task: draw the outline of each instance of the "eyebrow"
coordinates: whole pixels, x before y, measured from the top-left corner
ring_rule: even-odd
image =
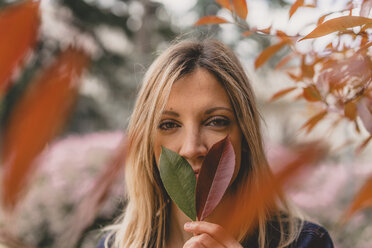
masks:
[[[163,114],[168,115],[169,115],[177,117],[179,117],[179,114],[173,111],[165,110],[165,112],[164,110],[162,114],[165,115]]]
[[[223,107],[216,107],[209,109],[205,111],[205,114],[210,114],[218,110],[226,110],[230,112],[234,113],[232,109],[231,108]],[[168,115],[178,117],[180,116],[177,112],[166,110],[161,113],[164,115]]]
[[[232,109],[231,108],[223,107],[216,107],[209,109],[205,111],[205,114],[210,114],[214,112],[214,111],[221,110],[226,110],[230,112],[234,113]]]

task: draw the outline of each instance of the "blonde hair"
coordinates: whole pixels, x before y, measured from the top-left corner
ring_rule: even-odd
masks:
[[[199,68],[206,69],[215,76],[225,89],[229,97],[243,135],[246,148],[242,153],[242,165],[237,179],[234,183],[237,187],[249,178],[254,178],[262,174],[271,174],[264,152],[260,130],[260,117],[255,104],[255,98],[247,77],[239,61],[233,52],[219,41],[213,40],[205,40],[201,41],[182,41],[172,46],[156,59],[145,74],[144,81],[138,96],[128,128],[128,147],[125,174],[127,201],[126,209],[115,225],[110,226],[111,233],[105,241],[113,240],[112,247],[164,247],[167,233],[167,224],[169,216],[169,198],[163,187],[154,159],[153,143],[155,131],[158,125],[162,111],[166,104],[172,86],[175,81]],[[299,232],[300,226],[294,217],[293,212],[284,197],[280,194],[279,201],[281,210],[277,210],[276,217],[279,223],[281,236],[279,247],[285,247],[296,239]],[[264,210],[258,217],[258,234],[260,247],[265,247],[267,233],[266,225],[270,217],[268,211]],[[247,230],[242,229],[237,236],[240,242],[244,240]],[[286,214],[286,219],[282,218],[281,211]]]

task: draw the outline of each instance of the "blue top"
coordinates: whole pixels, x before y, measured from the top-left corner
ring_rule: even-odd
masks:
[[[329,234],[324,228],[320,226],[310,222],[305,222],[301,232],[297,240],[288,247],[291,248],[334,248],[333,243]],[[276,248],[278,244],[280,237],[279,229],[275,228],[275,224],[269,230],[268,238],[270,237],[268,241],[268,248]],[[258,247],[257,236],[253,235],[242,243],[243,247],[247,247],[251,248]],[[97,248],[104,248],[104,242],[106,237],[103,237],[98,244]]]

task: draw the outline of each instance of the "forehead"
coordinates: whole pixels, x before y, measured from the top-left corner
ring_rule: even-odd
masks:
[[[227,93],[225,89],[215,76],[205,69],[199,68],[194,71],[181,78],[174,83],[171,89],[170,95],[167,104],[166,109],[180,107],[184,108],[201,107],[209,107],[217,105],[221,105],[227,107],[231,107],[230,101]]]

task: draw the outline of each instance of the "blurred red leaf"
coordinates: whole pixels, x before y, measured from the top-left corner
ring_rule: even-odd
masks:
[[[304,78],[308,78],[312,79],[314,75],[314,64],[308,65],[306,64],[305,60],[306,56],[304,55],[302,56],[301,65],[301,77]]]
[[[372,7],[372,0],[363,0],[360,10],[360,16],[364,17],[368,17]]]
[[[311,8],[315,8],[318,7],[314,4],[306,4],[304,5],[302,6],[304,7]]]
[[[328,148],[323,143],[317,142],[313,142],[300,145],[294,148],[292,154],[285,154],[282,159],[276,160],[280,163],[277,167],[283,168],[274,175],[268,174],[262,174],[257,178],[251,178],[242,193],[235,196],[238,198],[239,203],[234,206],[228,206],[227,211],[232,214],[224,224],[228,230],[238,231],[241,226],[248,226],[249,230],[251,230],[255,227],[258,215],[263,213],[268,214],[275,201],[282,193],[282,187],[297,175],[305,166],[317,163],[327,154]]]
[[[301,76],[298,76],[291,72],[287,72],[287,74],[290,78],[296,82],[300,81],[301,80]]]
[[[322,15],[322,16],[318,18],[317,25],[318,26],[323,23],[326,17],[333,13],[333,12],[329,13],[326,13],[328,14]]]
[[[255,62],[255,69],[259,68],[261,66],[278,51],[287,44],[288,44],[288,41],[284,40],[276,44],[270,46],[263,50],[256,59]]]
[[[356,154],[358,154],[362,152],[372,139],[372,135],[371,135],[365,139],[360,146],[358,146],[356,150]]]
[[[315,85],[311,85],[303,89],[303,97],[308,101],[312,102],[321,101],[321,99],[322,99],[319,91]]]
[[[351,218],[352,215],[354,214],[358,211],[368,207],[372,207],[372,175],[364,184],[363,186],[356,195],[353,201],[347,210],[344,214],[342,220],[342,222],[344,222]]]
[[[326,47],[326,49],[328,49],[332,51],[334,50],[333,41],[331,41],[331,43],[330,41]]]
[[[370,57],[366,54],[368,50],[364,48],[355,53],[350,57],[344,59],[340,59],[336,60],[330,59],[324,63],[319,75],[317,79],[317,85],[321,85],[326,88],[330,87],[330,91],[344,87],[346,85],[360,85],[368,83],[372,76],[372,62]]]
[[[270,99],[270,101],[273,101],[289,93],[290,92],[291,92],[296,89],[298,88],[296,87],[289,87],[291,88],[287,88],[279,91],[274,94]]]
[[[364,97],[358,102],[357,106],[357,110],[360,118],[361,119],[364,126],[369,133],[372,134],[372,100],[366,97]]]
[[[246,5],[246,0],[232,0],[233,5],[234,9],[234,11],[241,19],[245,20],[247,16],[248,12],[247,3]]]
[[[214,16],[205,16],[201,18],[193,25],[197,26],[209,24],[217,24],[228,23],[230,22],[225,19],[220,17]]]
[[[325,110],[315,115],[308,120],[300,129],[304,129],[307,128],[306,132],[309,133],[318,123],[320,121],[327,115],[327,110]]]
[[[372,28],[372,24],[368,24],[364,25],[361,29],[360,32],[363,32],[370,28]]]
[[[354,121],[355,129],[358,134],[360,133],[360,130],[359,125],[356,119]]]
[[[211,214],[211,213],[216,207],[225,193],[229,185],[233,175],[235,167],[235,156],[234,149],[228,136],[227,137],[213,145],[211,149],[208,152],[203,162],[196,185],[196,208],[198,220],[203,220]]]
[[[269,28],[261,29],[257,29],[257,33],[258,32],[265,34],[269,34],[268,35],[272,32],[271,31],[272,26],[267,27]]]
[[[293,14],[297,11],[298,8],[304,5],[304,0],[296,0],[292,5],[289,12],[289,18],[291,18]]]
[[[343,16],[341,17],[335,18],[327,21],[323,23],[318,26],[310,33],[298,41],[300,41],[305,39],[309,39],[324,36],[331,33],[339,31],[344,31],[348,28],[359,26],[372,23],[372,19],[358,16]]]
[[[284,32],[280,30],[276,30],[275,35],[279,38],[283,40],[285,40],[289,42],[291,41],[291,36],[288,35]]]
[[[232,11],[232,7],[230,1],[231,0],[215,0],[220,6],[229,10]]]
[[[247,30],[249,31],[244,31],[242,34],[242,36],[247,37],[253,34],[255,32],[253,31]]]
[[[9,86],[9,81],[13,71],[20,63],[31,48],[36,44],[37,32],[39,25],[39,2],[28,0],[0,10],[0,55],[0,99]]]
[[[275,70],[279,70],[281,68],[286,64],[293,58],[294,58],[294,54],[292,53],[290,53],[290,54],[286,56],[281,60],[278,63],[275,67]]]
[[[357,107],[354,101],[349,101],[345,104],[344,109],[344,113],[347,118],[351,120],[355,120],[357,116]]]
[[[370,42],[366,44],[360,48],[357,52],[358,54],[367,55],[369,47],[372,46],[372,42]],[[369,59],[369,60],[371,64],[371,59]]]
[[[10,210],[14,208],[21,193],[24,189],[28,178],[35,169],[32,163],[34,159],[43,149],[49,140],[53,138],[61,128],[71,109],[77,94],[79,84],[75,81],[87,65],[88,60],[85,54],[80,51],[68,49],[59,56],[55,62],[34,78],[30,84],[30,89],[24,94],[15,107],[4,130],[4,135],[2,139],[2,160],[4,167],[2,185],[2,203],[4,207]]]

